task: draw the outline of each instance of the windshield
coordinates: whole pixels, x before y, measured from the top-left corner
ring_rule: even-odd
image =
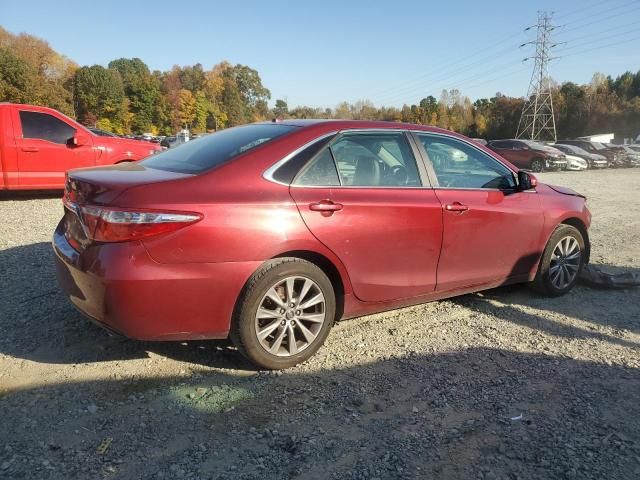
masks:
[[[589,155],[589,153],[583,149],[577,146],[571,145],[559,144],[561,145],[554,145],[554,147],[559,148],[562,150],[566,150],[573,153],[581,155]]]
[[[155,155],[141,162],[144,165],[151,168],[189,174],[200,173],[231,160],[235,157],[256,147],[288,133],[298,127],[276,124],[252,124],[243,126],[231,128],[187,142]]]
[[[592,142],[592,144],[596,150],[606,150],[606,148],[603,144],[596,142]]]
[[[531,148],[533,149],[547,151],[554,151],[553,147],[534,141],[530,140],[518,140],[523,142]]]

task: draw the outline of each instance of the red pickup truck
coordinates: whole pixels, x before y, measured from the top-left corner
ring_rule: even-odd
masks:
[[[161,150],[160,146],[150,142],[95,135],[84,127],[68,117],[55,110],[44,107],[20,104],[0,103],[0,190],[26,189],[31,190],[64,188],[65,172],[71,169],[107,165],[127,161],[139,160]]]

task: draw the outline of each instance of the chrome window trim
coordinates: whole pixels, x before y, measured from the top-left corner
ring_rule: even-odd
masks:
[[[363,132],[381,133],[388,132],[403,132],[414,134],[430,135],[444,137],[459,141],[468,145],[483,154],[488,156],[513,173],[518,174],[497,158],[481,149],[471,141],[450,134],[413,129],[357,128],[335,130],[322,135],[306,143],[287,155],[263,172],[263,178],[271,182],[291,188],[336,189],[367,189],[432,190],[455,190],[478,191],[493,191],[519,193],[538,193],[535,189],[519,191],[515,190],[488,188],[448,187],[441,187],[437,182],[437,178],[431,179],[429,168],[433,168],[430,160],[420,141],[415,141],[419,153],[426,156],[421,159],[428,165],[426,179],[431,185],[411,186],[346,186],[342,185],[336,186],[296,185],[278,181],[273,178],[274,172],[297,154],[316,143],[330,136],[344,133]],[[416,163],[420,160],[415,157]]]
[[[412,131],[417,138],[418,134],[443,137],[458,141],[465,144],[495,161],[500,165],[509,171],[515,176],[517,175],[517,170],[514,170],[493,155],[479,148],[478,145],[471,141],[451,135],[438,132],[433,132],[417,130]],[[416,142],[425,156],[425,162],[428,162],[427,169],[428,171],[432,171],[435,176],[433,188],[436,189],[459,190],[499,191],[515,192],[518,190],[514,189],[475,188],[463,187],[441,187],[438,180],[432,163],[424,147],[421,142],[417,141]]]
[[[263,172],[263,178],[274,183],[285,186],[299,188],[321,188],[339,189],[343,188],[354,189],[432,189],[432,185],[425,185],[425,183],[431,183],[430,177],[423,178],[422,172],[420,166],[420,159],[416,158],[411,138],[407,138],[407,142],[414,157],[420,180],[424,185],[416,186],[407,186],[403,187],[393,186],[343,186],[345,185],[329,186],[297,185],[284,183],[273,178],[273,175],[276,170],[302,151],[316,143],[330,136],[347,133],[411,133],[413,130],[399,128],[369,128],[368,127],[337,130],[327,133],[308,142],[287,155]]]
[[[295,150],[291,152],[271,166],[263,172],[263,178],[269,181],[277,184],[286,186],[290,186],[290,184],[279,181],[273,178],[273,175],[277,169],[278,169],[292,158],[307,148],[313,145],[318,142],[323,140],[329,136],[336,135],[340,131],[333,131],[328,133],[327,133],[313,139],[299,147]]]

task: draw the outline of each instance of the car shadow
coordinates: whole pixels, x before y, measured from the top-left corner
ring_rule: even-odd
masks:
[[[0,278],[0,330],[4,333],[0,338],[0,353],[37,362],[66,364],[100,362],[148,357],[150,352],[177,360],[207,367],[231,368],[251,371],[256,369],[239,354],[228,341],[164,342],[141,342],[113,336],[88,321],[75,309],[60,291],[56,283],[53,252],[50,243],[42,242],[0,250],[0,263],[6,271]],[[450,299],[472,310],[494,315],[505,320],[567,338],[593,338],[621,345],[637,347],[637,343],[608,333],[598,326],[640,333],[640,318],[636,315],[629,315],[630,305],[640,312],[640,289],[614,290],[595,290],[579,286],[563,297],[547,298],[536,296],[526,287],[515,285]],[[554,315],[539,315],[536,311],[554,312],[581,320],[583,327],[553,321]]]
[[[590,287],[579,282],[569,293],[560,297],[547,297],[534,293],[527,285],[519,284],[500,287],[485,291],[454,298],[451,301],[481,313],[493,315],[504,320],[566,338],[589,338],[606,341],[623,346],[638,348],[640,344],[620,337],[623,332],[640,333],[640,318],[637,314],[640,310],[640,287],[602,289]],[[629,273],[636,274],[640,273],[640,269],[602,264],[597,264],[598,268],[605,272],[613,274]],[[558,314],[577,320],[573,326],[566,322],[556,322],[553,318]],[[616,333],[615,336],[607,332]]]
[[[451,352],[399,356],[366,364],[310,371],[301,366],[278,375],[263,373],[243,377],[217,372],[182,378],[145,375],[132,379],[109,379],[42,384],[0,394],[0,422],[3,426],[0,464],[5,478],[117,478],[318,479],[389,478],[458,479],[637,478],[640,417],[640,374],[635,368],[547,355],[487,348],[470,348]]]
[[[57,190],[41,190],[9,191],[0,191],[0,201],[6,200],[19,201],[26,201],[30,200],[62,198],[65,189],[61,189]]]
[[[4,273],[0,278],[0,330],[3,334],[0,338],[0,353],[37,362],[66,364],[100,362],[145,358],[152,352],[180,361],[211,367],[256,370],[225,340],[218,341],[176,342],[140,342],[112,335],[91,323],[74,308],[58,287],[55,274],[53,249],[49,243],[43,242],[0,250],[0,264],[4,269]]]

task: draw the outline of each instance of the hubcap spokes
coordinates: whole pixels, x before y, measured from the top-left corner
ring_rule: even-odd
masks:
[[[279,281],[267,290],[261,301],[255,317],[255,329],[259,343],[269,353],[279,356],[289,356],[297,354],[307,348],[317,337],[325,321],[326,313],[326,307],[324,295],[316,283],[306,277],[292,276]]]
[[[550,279],[554,287],[561,289],[565,288],[572,283],[577,275],[580,266],[582,253],[577,240],[571,236],[566,236],[559,241],[553,251],[551,259],[549,271]]]

